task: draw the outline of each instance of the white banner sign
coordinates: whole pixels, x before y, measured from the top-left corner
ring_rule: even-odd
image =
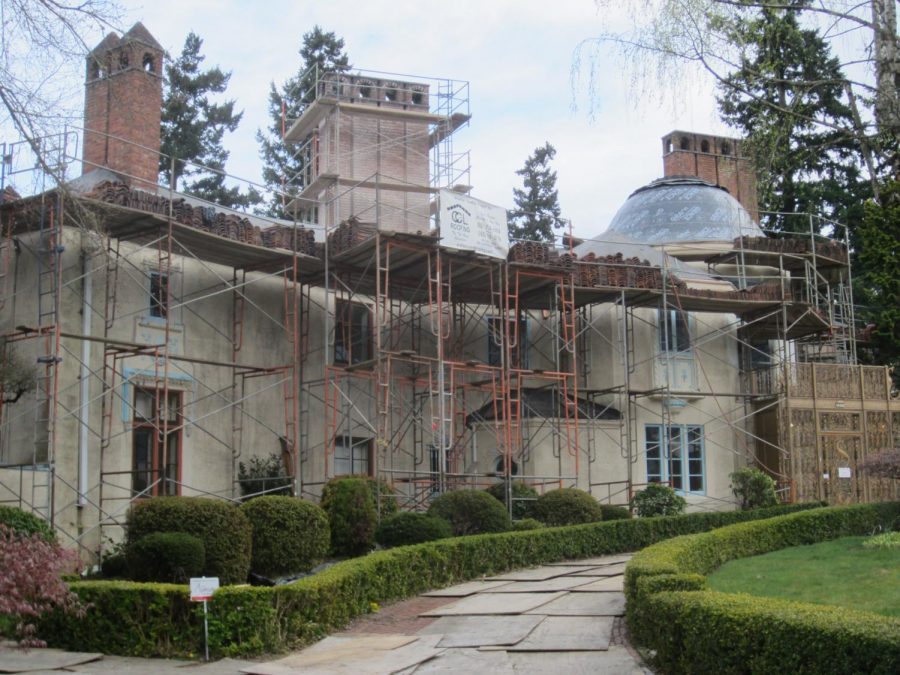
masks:
[[[439,224],[441,235],[441,246],[449,248],[471,251],[494,258],[506,259],[509,249],[506,209],[451,190],[441,189],[440,194]]]
[[[203,577],[199,578],[190,578],[190,597],[191,601],[198,602],[209,600],[212,596],[215,590],[219,588],[219,578],[213,577],[210,578]]]

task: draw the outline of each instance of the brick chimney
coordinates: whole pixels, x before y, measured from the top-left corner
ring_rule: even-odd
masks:
[[[129,184],[143,184],[147,187],[157,186],[162,98],[162,69],[164,50],[140,22],[120,37],[110,32],[86,58],[85,111],[82,174],[104,167],[122,175]]]
[[[663,154],[664,176],[691,176],[698,177],[726,189],[749,213],[755,222],[759,222],[756,179],[750,160],[742,154],[742,142],[738,139],[679,131],[675,130],[663,137]]]

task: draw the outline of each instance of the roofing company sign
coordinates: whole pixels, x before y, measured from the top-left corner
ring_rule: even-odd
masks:
[[[448,189],[441,189],[439,195],[440,204],[439,213],[439,222],[442,247],[471,251],[494,258],[506,259],[509,248],[507,218],[505,209]]]

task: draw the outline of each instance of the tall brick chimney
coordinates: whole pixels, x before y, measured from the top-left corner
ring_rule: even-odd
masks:
[[[741,203],[755,221],[759,222],[756,179],[754,171],[749,159],[742,154],[742,144],[740,140],[731,138],[693,133],[675,130],[663,137],[663,160],[665,176],[696,176],[724,188]]]
[[[110,32],[86,58],[85,109],[83,156],[83,175],[103,166],[122,175],[128,183],[157,185],[162,97],[162,69],[164,50],[139,21],[121,37]]]

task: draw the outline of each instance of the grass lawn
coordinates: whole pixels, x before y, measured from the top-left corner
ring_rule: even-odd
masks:
[[[866,549],[861,546],[866,537],[849,537],[807,546],[794,547],[755,557],[740,559],[727,563],[709,577],[710,587],[718,592],[743,593],[812,603],[836,605],[900,618],[900,549]]]

